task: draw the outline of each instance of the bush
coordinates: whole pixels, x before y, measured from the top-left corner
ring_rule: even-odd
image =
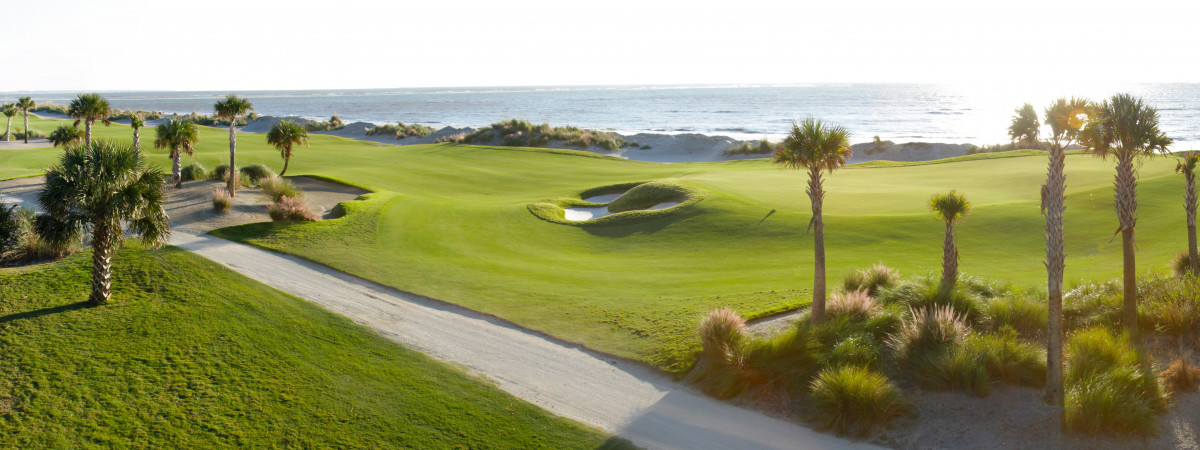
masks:
[[[855,319],[862,320],[868,319],[873,313],[876,308],[876,303],[868,294],[866,290],[856,290],[839,292],[832,295],[827,305],[827,314],[832,317],[845,315],[850,316]]]
[[[1094,327],[1073,334],[1067,343],[1065,380],[1066,394],[1065,428],[1069,431],[1093,434],[1107,433],[1112,434],[1132,433],[1143,434],[1155,431],[1155,415],[1165,409],[1165,399],[1152,372],[1142,356],[1132,344],[1127,334],[1115,335],[1102,327]]]
[[[299,188],[295,187],[289,180],[273,175],[268,177],[261,179],[259,184],[264,194],[270,198],[273,202],[279,202],[284,197],[301,198],[303,195]]]
[[[210,174],[210,180],[225,180],[228,176],[229,169],[229,165],[225,164],[221,164],[216,167]]]
[[[20,128],[14,128],[11,134],[14,140],[22,140],[26,138],[26,133],[24,129]],[[43,132],[36,130],[31,130],[28,134],[29,139],[40,138],[46,138],[47,134]]]
[[[23,236],[23,234],[27,228],[23,222],[23,217],[17,205],[5,206],[3,202],[0,202],[0,256],[16,245]]]
[[[212,192],[212,203],[214,212],[221,214],[227,213],[232,208],[232,198],[229,193],[223,188],[218,188]]]
[[[890,338],[888,344],[895,352],[899,360],[910,363],[919,363],[919,359],[938,353],[948,346],[961,343],[970,332],[969,328],[964,317],[948,306],[924,309],[910,309],[909,317]]]
[[[976,293],[969,291],[969,283],[959,283],[954,290],[947,292],[940,288],[940,280],[935,279],[931,276],[922,276],[899,284],[893,288],[883,288],[879,290],[878,299],[884,304],[898,304],[912,309],[923,310],[931,310],[948,306],[972,323],[977,322],[982,316],[979,297]]]
[[[843,280],[842,288],[846,291],[851,291],[866,290],[869,296],[875,297],[881,289],[895,287],[899,282],[899,272],[889,267],[882,263],[878,263],[867,269],[854,271],[846,275]]]
[[[919,357],[914,369],[917,378],[924,387],[947,389],[959,389],[982,396],[989,394],[991,384],[996,381],[1028,386],[1041,386],[1044,382],[1046,369],[1044,352],[1034,344],[1018,340],[1014,332],[1004,334],[972,334],[961,344],[948,347],[941,352],[932,352]]]
[[[830,367],[853,366],[876,369],[881,365],[880,346],[870,334],[863,332],[852,334],[836,342],[823,356],[821,362],[821,367]]]
[[[1200,368],[1184,358],[1180,357],[1176,357],[1160,375],[1165,387],[1171,392],[1176,394],[1191,391],[1195,391],[1198,383],[1200,383]]]
[[[268,213],[273,221],[319,221],[321,218],[314,213],[303,199],[284,196],[278,201],[268,207]]]
[[[864,437],[877,427],[905,414],[907,407],[903,397],[898,389],[883,375],[863,367],[843,366],[822,370],[812,382],[810,399],[816,412],[813,417],[819,430],[831,430],[840,435],[851,434]]]
[[[1044,303],[1029,296],[1019,295],[1013,295],[1005,298],[997,298],[984,303],[982,310],[984,321],[991,330],[998,330],[1008,327],[1017,331],[1026,336],[1036,336],[1045,332],[1048,325],[1048,306]]]
[[[248,177],[251,184],[258,184],[262,179],[276,176],[274,172],[263,164],[255,164],[257,165],[245,166],[240,169],[240,173]]]
[[[186,166],[181,169],[181,179],[184,181],[200,180],[207,179],[209,176],[207,170],[199,163],[193,163]]]

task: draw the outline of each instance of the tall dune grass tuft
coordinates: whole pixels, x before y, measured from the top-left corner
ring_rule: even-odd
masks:
[[[840,435],[851,434],[857,436],[865,436],[879,426],[905,414],[909,410],[900,390],[882,374],[863,367],[843,366],[822,370],[811,383],[809,398],[814,409],[813,419],[820,430],[830,430]]]
[[[230,211],[232,206],[232,198],[229,193],[223,188],[218,188],[212,192],[212,203],[214,212],[220,214],[224,214]]]
[[[884,288],[879,290],[878,299],[883,304],[898,304],[912,309],[931,310],[949,306],[958,314],[971,323],[977,323],[982,317],[980,295],[972,289],[971,279],[967,277],[962,277],[954,290],[946,291],[940,287],[940,281],[931,276],[922,276],[900,283],[893,288]]]
[[[960,344],[971,331],[964,317],[948,306],[926,309],[911,309],[908,318],[890,338],[888,344],[894,351],[899,360],[912,364],[918,363],[920,358],[925,358],[943,350],[948,346]]]
[[[971,334],[960,344],[951,345],[938,352],[927,352],[917,357],[913,367],[915,376],[922,386],[930,388],[963,390],[982,397],[988,395],[992,383],[997,382],[1037,387],[1043,384],[1046,372],[1045,353],[1038,345],[1019,340],[1013,332],[1002,334]]]
[[[827,307],[827,314],[833,317],[845,315],[861,320],[870,318],[876,309],[876,303],[866,290],[857,290],[855,291],[844,291],[833,294],[830,298]]]
[[[274,202],[279,202],[284,197],[289,197],[295,199],[303,197],[303,193],[289,180],[273,175],[260,179],[259,184],[264,194]]]
[[[1180,356],[1176,356],[1161,373],[1160,377],[1163,381],[1164,387],[1170,392],[1176,394],[1193,391],[1197,389],[1197,384],[1200,384],[1200,368],[1193,364],[1187,359]]]
[[[1149,434],[1155,432],[1157,414],[1165,409],[1166,399],[1148,362],[1138,351],[1125,333],[1117,335],[1102,327],[1094,327],[1074,333],[1067,343],[1065,380],[1066,392],[1065,428],[1069,431],[1090,434]]]
[[[283,196],[280,200],[273,204],[268,206],[268,215],[275,221],[319,221],[321,217],[316,214],[302,198],[298,198]]]
[[[878,263],[867,269],[859,270],[848,273],[843,280],[842,289],[846,291],[851,291],[866,290],[869,296],[876,297],[881,289],[894,287],[900,283],[900,275],[898,271],[882,263]]]
[[[983,320],[990,329],[995,330],[1006,328],[1011,328],[1026,336],[1038,336],[1044,334],[1048,325],[1048,308],[1045,302],[1026,295],[1013,295],[1002,298],[995,298],[983,304],[982,308]]]
[[[746,340],[746,328],[744,319],[729,307],[723,307],[713,311],[702,319],[698,327],[702,347],[702,351],[696,367],[690,376],[690,381],[700,386],[703,391],[718,398],[729,398],[739,395],[749,387],[743,372],[744,364],[743,344]]]

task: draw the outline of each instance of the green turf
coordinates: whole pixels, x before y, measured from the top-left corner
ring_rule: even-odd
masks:
[[[731,306],[747,318],[809,303],[806,291],[812,285],[812,236],[804,234],[810,216],[804,173],[780,169],[764,159],[707,163],[663,164],[621,160],[576,152],[466,146],[449,144],[400,147],[315,135],[311,147],[297,150],[288,175],[316,174],[346,181],[379,192],[344,219],[312,224],[254,225],[218,231],[221,236],[299,255],[391,286],[467,306],[549,334],[672,371],[686,370],[698,345],[693,332],[700,315],[718,306]],[[881,261],[911,275],[940,268],[942,228],[926,207],[929,196],[956,188],[976,206],[960,226],[961,267],[966,273],[1032,287],[1044,285],[1042,219],[1038,210],[1040,186],[1047,172],[1044,152],[1018,152],[972,155],[938,163],[873,163],[847,167],[829,176],[825,208],[829,282],[834,286],[843,274]],[[1110,239],[1117,224],[1112,208],[1113,163],[1079,153],[1067,156],[1067,283],[1114,278],[1120,273],[1120,240]],[[530,202],[573,196],[593,187],[671,178],[696,185],[708,192],[702,201],[668,215],[616,226],[582,227],[550,223],[529,212]],[[1154,158],[1141,165],[1138,259],[1141,269],[1165,268],[1171,256],[1186,246],[1182,200],[1182,179],[1173,173],[1174,159]],[[212,168],[227,156],[226,131],[202,127],[197,159]],[[262,134],[242,134],[238,160],[281,167],[277,152],[265,145]],[[24,155],[25,166],[2,168],[0,174],[27,174],[46,158],[44,149]],[[99,136],[128,136],[128,127],[99,128]],[[155,150],[150,158],[166,164],[165,151]],[[37,121],[35,129],[55,122]]]
[[[376,333],[320,307],[262,285],[175,247],[151,252],[131,246],[116,255],[114,304],[88,307],[90,252],[48,265],[21,269],[0,269],[0,438],[0,448],[212,448],[235,447],[363,448],[593,448],[628,444],[549,413],[448,366],[386,340]]]

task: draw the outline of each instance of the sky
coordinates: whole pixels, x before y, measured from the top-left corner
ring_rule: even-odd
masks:
[[[868,82],[945,83],[1010,87],[1110,83],[1200,82],[1200,35],[1193,22],[1200,17],[1200,2],[1156,1],[1119,2],[985,1],[686,1],[465,1],[327,0],[170,2],[154,0],[3,0],[0,4],[9,51],[0,74],[0,92],[39,91],[341,89],[452,86],[855,83]]]

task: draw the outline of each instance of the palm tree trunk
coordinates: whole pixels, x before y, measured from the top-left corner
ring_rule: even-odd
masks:
[[[90,297],[91,303],[98,305],[107,303],[111,296],[111,268],[112,236],[107,224],[96,222],[93,226],[92,246],[93,250],[92,291]]]
[[[30,133],[28,122],[28,116],[29,114],[27,109],[24,112],[24,144],[28,144],[29,137]]]
[[[236,186],[235,178],[236,169],[236,128],[235,130],[236,116],[230,122],[229,129],[230,151],[230,159],[227,184],[227,190],[231,198],[235,196]]]
[[[177,189],[181,188],[182,184],[181,173],[182,169],[181,158],[181,151],[177,149],[172,153],[173,163],[173,174],[175,182],[175,188]]]
[[[945,231],[944,246],[943,269],[943,278],[941,288],[943,292],[948,293],[953,290],[957,280],[958,262],[958,251],[955,240],[953,222],[947,220]]]
[[[1048,323],[1046,401],[1051,405],[1060,408],[1064,406],[1062,295],[1062,285],[1065,266],[1065,255],[1063,230],[1064,226],[1063,218],[1065,210],[1065,154],[1063,146],[1056,143],[1050,150],[1048,177],[1042,191],[1043,213],[1046,218],[1045,232],[1046,246],[1046,266],[1048,278]]]
[[[284,154],[284,159],[285,163],[282,170],[279,175],[282,178],[288,169],[291,153],[289,148]]]
[[[812,216],[810,226],[815,229],[814,250],[814,282],[813,297],[811,307],[811,316],[813,323],[819,323],[824,321],[825,315],[826,287],[826,269],[822,211],[824,191],[822,184],[822,176],[819,168],[810,168],[807,192],[811,200]]]
[[[1185,208],[1187,216],[1188,240],[1188,247],[1189,261],[1192,274],[1200,274],[1200,256],[1197,249],[1196,220],[1197,204],[1197,197],[1194,173],[1186,173],[1186,185]]]
[[[6,128],[4,136],[4,141],[10,141],[11,139],[10,131],[11,129],[11,124],[12,118],[8,117]]]
[[[88,148],[91,148],[92,136],[92,120],[88,118],[85,122],[85,143]]]
[[[1133,151],[1126,151],[1117,154],[1118,161],[1115,182],[1115,203],[1122,235],[1124,300],[1123,319],[1125,326],[1132,336],[1136,337],[1138,333],[1137,314],[1138,297],[1136,279],[1134,229],[1136,222],[1136,179],[1134,174],[1133,161],[1135,155]]]
[[[140,127],[133,127],[133,147],[136,155],[140,158]]]

